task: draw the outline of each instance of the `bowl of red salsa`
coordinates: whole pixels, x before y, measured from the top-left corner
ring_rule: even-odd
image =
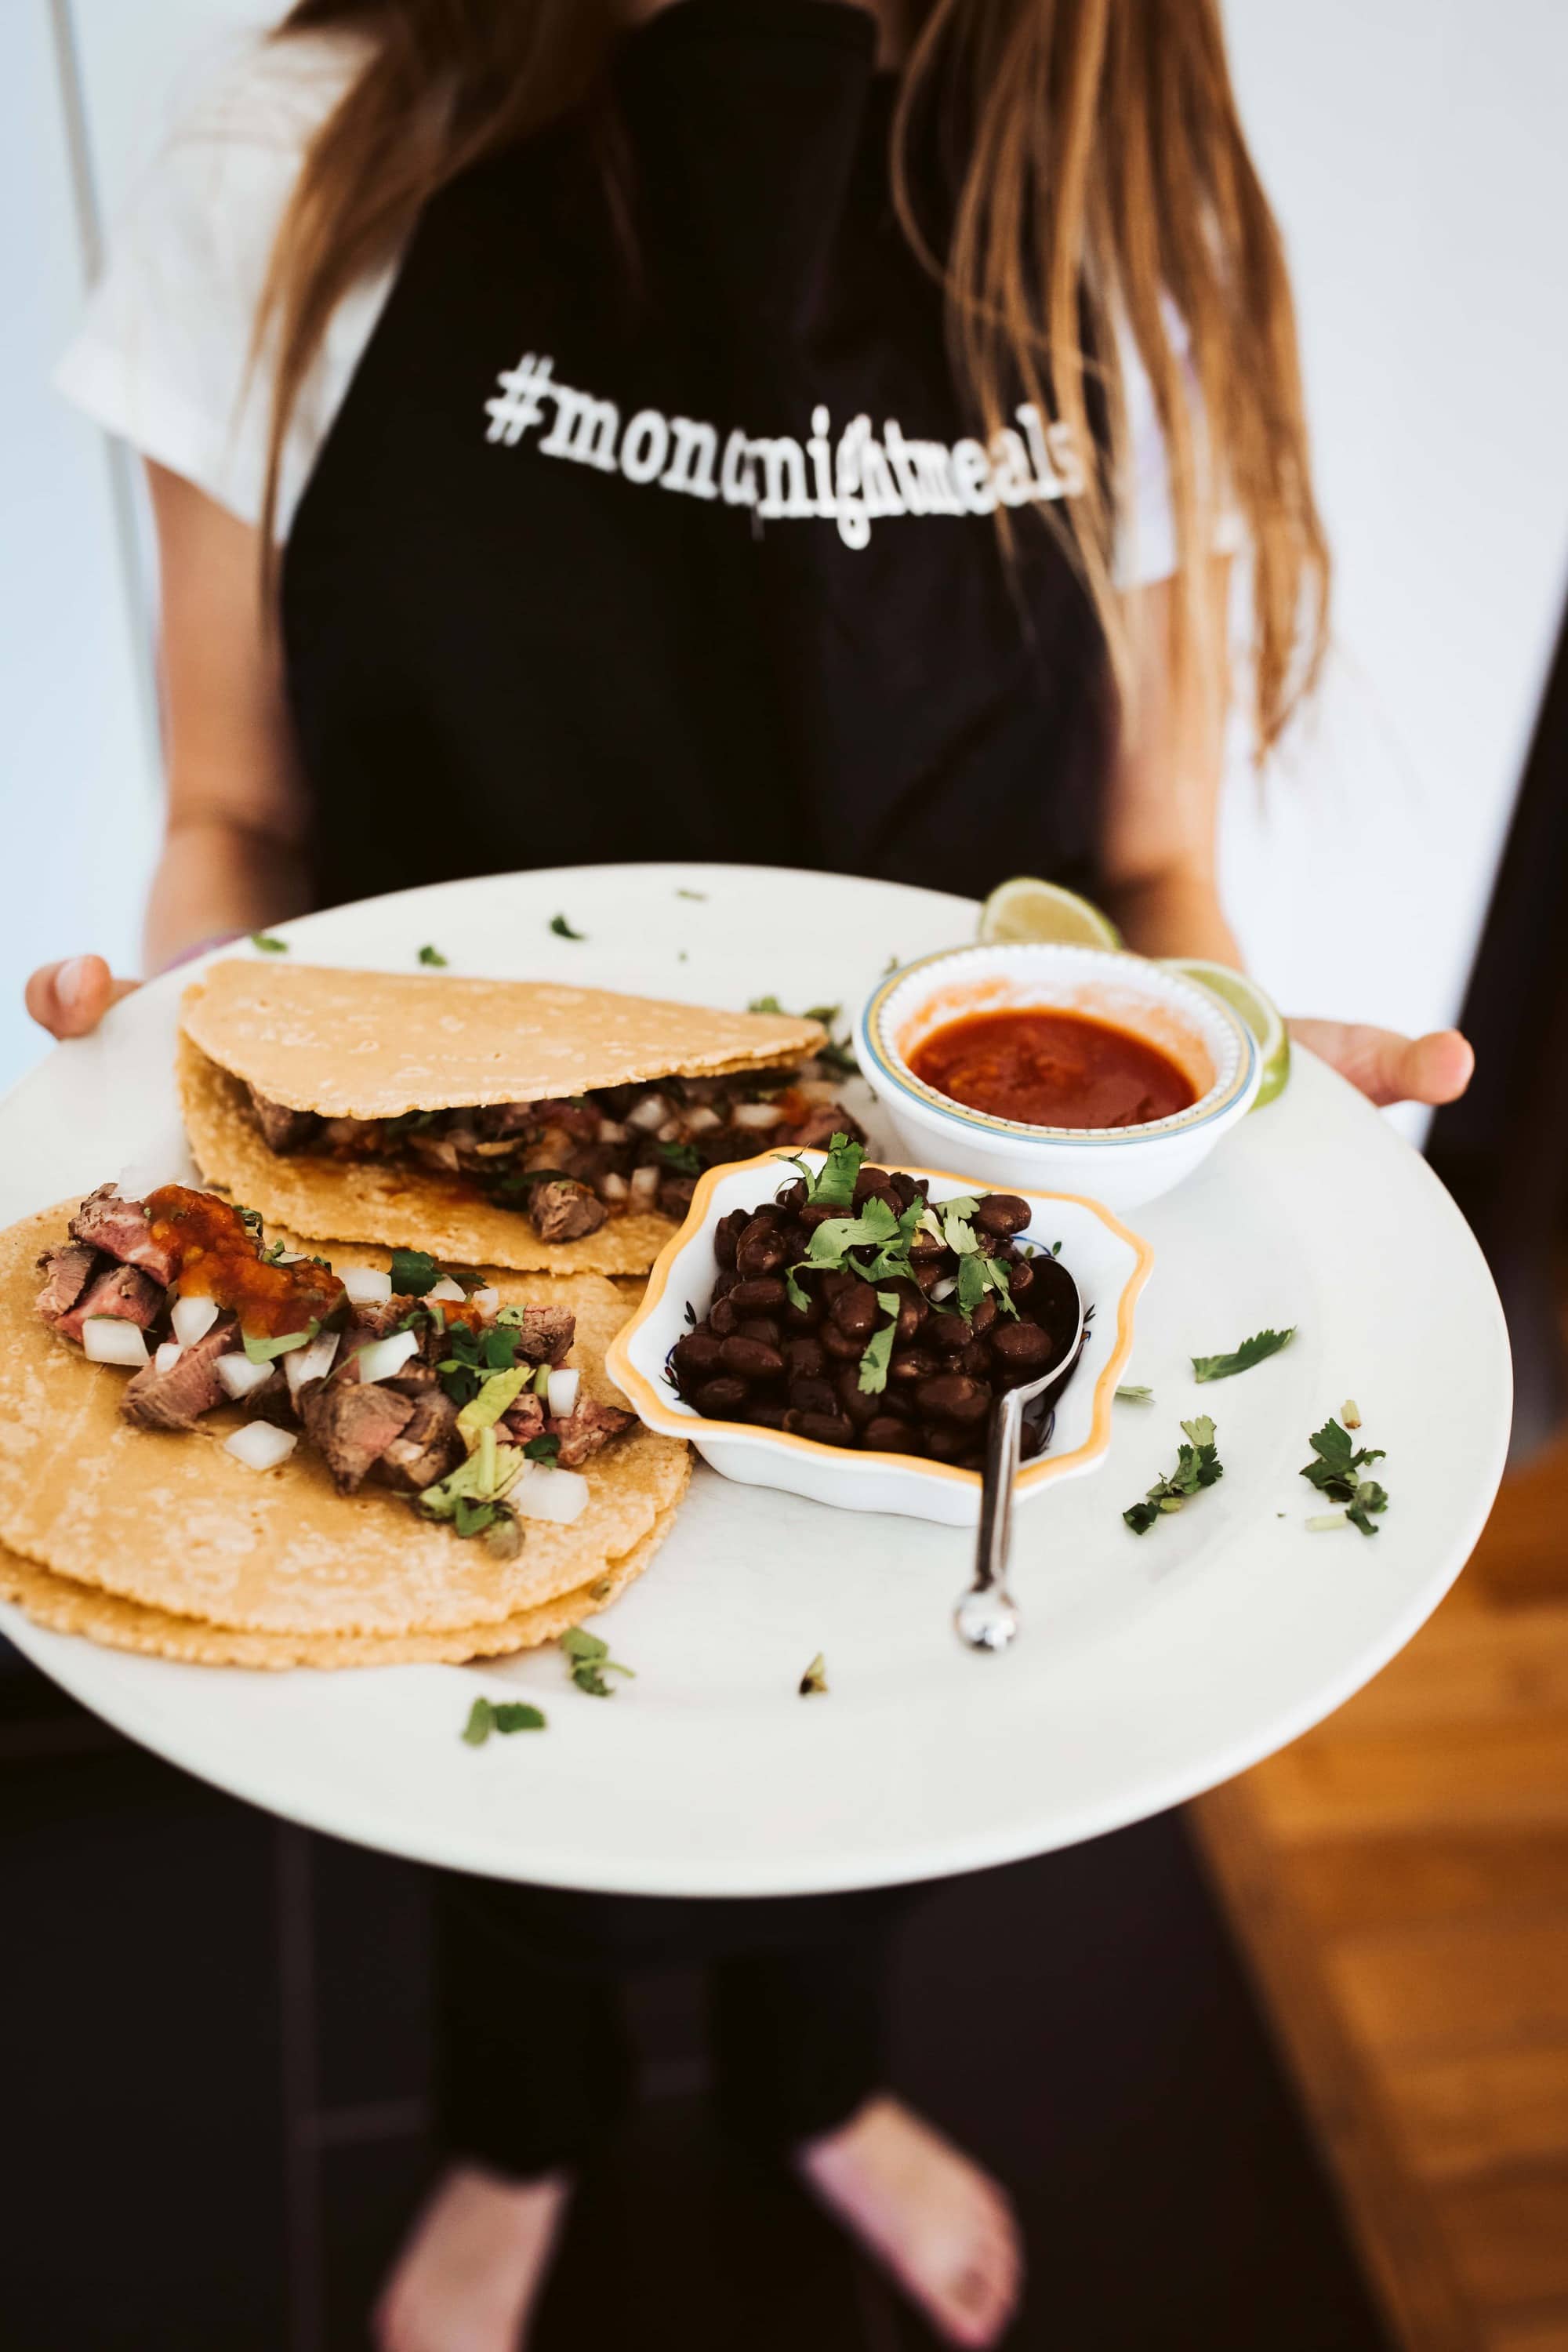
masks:
[[[1015,944],[961,948],[931,955],[886,977],[866,1004],[856,1032],[857,1055],[905,1150],[993,1181],[1088,1194],[1115,1208],[1131,1207],[1173,1188],[1252,1106],[1262,1075],[1254,1037],[1231,1007],[1184,975],[1131,953],[1082,946]]]

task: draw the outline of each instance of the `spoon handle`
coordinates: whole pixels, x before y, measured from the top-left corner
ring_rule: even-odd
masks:
[[[1010,1537],[1014,1491],[1020,1461],[1022,1403],[1018,1391],[1005,1392],[993,1411],[988,1428],[979,1521],[974,1590],[1005,1591]]]

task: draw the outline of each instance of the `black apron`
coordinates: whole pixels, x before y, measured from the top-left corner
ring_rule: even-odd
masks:
[[[887,165],[893,84],[874,69],[874,21],[839,0],[684,0],[624,40],[600,100],[456,181],[427,207],[299,507],[283,563],[289,689],[315,812],[321,903],[476,873],[590,861],[684,858],[792,864],[983,893],[1005,874],[1032,870],[1092,887],[1105,745],[1104,647],[1085,596],[1035,501],[1065,471],[1030,411],[989,468],[948,363],[941,295],[894,221]],[[1006,560],[992,511],[998,495],[1016,507],[1015,561]]]

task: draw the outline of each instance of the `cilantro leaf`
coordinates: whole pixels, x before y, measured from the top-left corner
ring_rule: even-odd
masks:
[[[1283,1330],[1265,1329],[1247,1338],[1232,1352],[1192,1359],[1194,1378],[1200,1384],[1233,1376],[1249,1369],[1285,1348],[1294,1337],[1296,1326]]]
[[[453,1515],[456,1532],[459,1538],[471,1538],[480,1533],[493,1523],[497,1515],[497,1506],[493,1500],[479,1501],[460,1494],[456,1497]]]
[[[696,1176],[700,1173],[701,1164],[696,1148],[691,1143],[673,1140],[658,1144],[657,1148],[659,1157],[671,1168],[683,1174]]]
[[[1118,1385],[1114,1392],[1116,1398],[1122,1401],[1142,1403],[1154,1402],[1154,1394],[1152,1386],[1128,1383]]]
[[[440,1279],[441,1270],[435,1257],[426,1252],[399,1248],[391,1253],[390,1275],[394,1293],[400,1296],[422,1297]]]
[[[552,1434],[542,1434],[525,1442],[522,1450],[526,1459],[554,1466],[558,1460],[561,1444],[560,1438]]]
[[[449,960],[433,944],[425,944],[418,949],[417,961],[423,966],[440,968],[447,967]]]
[[[1384,1448],[1355,1448],[1350,1433],[1332,1418],[1309,1440],[1316,1458],[1301,1468],[1300,1475],[1332,1500],[1348,1505],[1356,1502],[1358,1482],[1355,1473],[1385,1456]]]
[[[709,894],[705,892],[678,886],[675,894],[678,898],[696,901],[706,901]]]
[[[561,938],[574,940],[583,940],[588,936],[572,927],[564,914],[557,913],[551,920],[549,929],[552,934]]]
[[[546,1727],[546,1717],[541,1709],[530,1704],[519,1702],[502,1702],[494,1704],[492,1710],[494,1728],[503,1735]]]
[[[289,943],[277,936],[256,930],[249,935],[250,941],[259,951],[269,954],[283,954],[289,951]]]
[[[800,1696],[828,1695],[824,1653],[819,1652],[811,1661],[801,1678],[798,1688]]]
[[[272,1337],[255,1335],[242,1330],[241,1334],[246,1356],[250,1362],[259,1364],[270,1362],[286,1353],[307,1345],[318,1335],[321,1328],[319,1319],[313,1318],[304,1329]]]
[[[522,1702],[493,1702],[482,1696],[475,1699],[461,1737],[466,1743],[475,1747],[484,1745],[492,1730],[503,1736],[528,1730],[541,1730],[546,1727],[546,1717],[537,1706]]]
[[[1145,1498],[1122,1512],[1125,1523],[1136,1535],[1145,1534],[1163,1514],[1179,1511],[1190,1497],[1215,1483],[1225,1475],[1217,1455],[1215,1423],[1209,1416],[1199,1416],[1180,1424],[1186,1441],[1178,1449],[1176,1466],[1172,1473],[1152,1485]]]
[[[593,1696],[612,1696],[613,1687],[604,1680],[605,1674],[615,1673],[635,1679],[635,1671],[610,1659],[607,1643],[579,1627],[571,1628],[560,1638],[560,1645],[570,1663],[571,1678],[577,1688]]]
[[[831,1136],[826,1160],[810,1181],[810,1204],[847,1209],[852,1206],[855,1183],[866,1157],[866,1148],[858,1142],[851,1142],[845,1132],[839,1131]]]
[[[897,1292],[879,1290],[876,1295],[878,1305],[889,1319],[873,1334],[863,1350],[858,1361],[858,1386],[860,1393],[880,1393],[886,1387],[889,1360],[896,1331],[900,1302]]]
[[[782,1015],[784,1009],[777,996],[770,993],[749,1001],[747,1010],[752,1013],[767,1013]]]

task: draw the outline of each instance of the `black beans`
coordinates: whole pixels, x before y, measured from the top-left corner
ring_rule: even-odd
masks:
[[[724,1372],[745,1381],[766,1381],[781,1376],[784,1368],[784,1357],[778,1348],[752,1338],[735,1335],[722,1340],[721,1351]]]
[[[847,1447],[855,1442],[855,1433],[849,1423],[840,1415],[812,1412],[799,1412],[791,1416],[795,1433],[816,1442]]]
[[[1053,1351],[1053,1344],[1047,1333],[1036,1323],[1021,1319],[1016,1322],[1009,1321],[991,1334],[991,1349],[994,1357],[1010,1370],[1020,1370],[1036,1376],[1046,1369]]]
[[[738,1279],[729,1294],[735,1307],[742,1312],[771,1312],[785,1303],[786,1292],[784,1281],[775,1275]]]
[[[863,1349],[879,1320],[879,1310],[875,1293],[866,1285],[858,1283],[854,1287],[842,1290],[832,1301],[829,1312],[832,1324],[858,1343],[858,1349]]]
[[[943,1419],[967,1423],[982,1419],[990,1402],[990,1389],[982,1381],[959,1371],[942,1374],[922,1384],[915,1397],[922,1412]]]
[[[1028,1206],[1018,1195],[991,1194],[979,1197],[971,1216],[976,1239],[1008,1276],[1008,1298],[988,1290],[967,1313],[957,1304],[961,1254],[923,1229],[890,1245],[857,1244],[832,1266],[813,1266],[809,1255],[821,1227],[850,1206],[810,1202],[805,1182],[793,1179],[772,1202],[731,1213],[714,1227],[715,1276],[710,1309],[672,1348],[669,1372],[680,1394],[698,1412],[800,1435],[812,1443],[936,1460],[968,1470],[981,1466],[993,1401],[1043,1374],[1062,1352],[1078,1302],[1071,1278],[1047,1256],[1024,1256],[1015,1240],[1027,1223]],[[908,1174],[861,1164],[852,1191],[855,1212],[876,1201],[899,1216],[925,1198],[923,1183]],[[1038,1452],[1049,1415],[1026,1422],[1025,1454]],[[873,1264],[889,1257],[906,1271],[872,1273]],[[897,1302],[892,1330],[879,1293]]]
[[[979,1200],[973,1213],[973,1223],[979,1229],[997,1237],[1008,1237],[1023,1230],[1028,1224],[1030,1213],[1026,1203],[1018,1196],[994,1192]]]
[[[916,1454],[921,1451],[923,1442],[919,1433],[908,1423],[889,1415],[880,1414],[860,1428],[859,1445],[868,1450]]]

